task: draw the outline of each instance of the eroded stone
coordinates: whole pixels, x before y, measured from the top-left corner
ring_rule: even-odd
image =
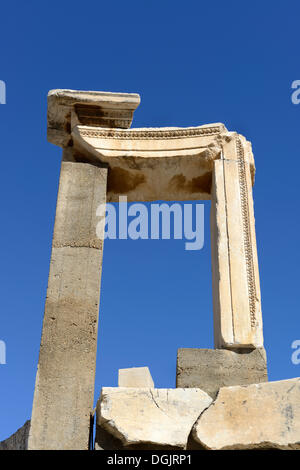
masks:
[[[193,432],[194,439],[201,448],[216,450],[229,449],[300,449],[300,378],[243,386],[237,386],[221,388],[216,400],[200,417],[194,427]]]
[[[242,385],[265,382],[268,380],[267,369],[266,354],[264,348],[254,350],[247,352],[242,352],[238,353],[233,351],[219,349],[215,350],[209,349],[179,348],[177,356],[177,363],[176,386],[179,387],[196,388],[198,387],[214,398],[215,398],[220,388],[225,386]]]
[[[87,91],[61,90],[49,90],[48,97],[48,140],[55,145],[66,146],[71,142],[71,118],[80,124],[108,128],[129,128],[132,122],[134,110],[137,108],[140,102],[140,98],[138,94]]]
[[[126,447],[137,445],[141,449],[149,446],[153,449],[158,447],[177,448],[186,449],[189,434],[193,425],[201,412],[211,404],[212,398],[200,389],[179,389],[103,388],[97,407],[97,426],[108,432]]]
[[[90,418],[93,407],[100,287],[103,241],[103,229],[98,238],[96,232],[97,220],[96,211],[98,206],[105,203],[107,170],[87,164],[62,162],[51,257],[49,277],[41,343],[33,405],[28,447],[33,450],[88,450]]]
[[[0,443],[0,450],[27,450],[28,448],[28,439],[30,427],[30,420],[28,420],[27,422],[12,435],[8,438],[1,442]]]

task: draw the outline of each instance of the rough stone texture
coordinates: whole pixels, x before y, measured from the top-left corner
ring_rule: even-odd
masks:
[[[105,203],[107,170],[87,164],[62,162],[54,232],[47,294],[39,361],[37,373],[29,441],[29,449],[88,449],[90,415],[93,405],[100,285],[102,258],[103,238],[97,239],[96,226],[99,219],[96,215],[96,209],[100,203]]]
[[[102,429],[127,448],[137,446],[141,449],[172,448],[186,448],[189,434],[193,425],[201,412],[211,404],[212,400],[206,393],[199,389],[179,389],[103,388],[97,407],[97,435],[101,436]],[[96,437],[98,448],[103,448],[103,439],[100,443]],[[115,448],[111,442],[109,449]]]
[[[212,406],[201,415],[194,427],[193,432],[194,439],[201,448],[217,450],[228,449],[300,449],[300,378],[252,385],[242,387],[238,386],[222,388]]]
[[[140,98],[138,94],[86,91],[64,90],[51,90],[48,95],[48,140],[53,144],[66,147],[71,141],[70,130],[71,132],[71,116],[73,113],[73,119],[82,124],[107,128],[126,128],[130,127],[133,117],[133,113],[140,103]]]
[[[121,387],[146,388],[144,387],[154,388],[154,383],[148,367],[138,367],[134,368],[119,369],[118,376],[118,386]]]
[[[177,360],[176,386],[186,388],[199,388],[208,393],[211,397],[215,398],[220,388],[225,386],[240,385],[245,385],[264,382],[268,381],[266,355],[264,348],[254,350],[247,353],[237,353],[233,351],[225,350],[197,349],[188,348],[178,349]]]
[[[0,450],[27,450],[28,448],[28,438],[30,426],[30,420],[28,420],[27,422],[12,435],[4,441],[0,442]]]
[[[240,348],[251,349],[263,347],[262,319],[258,267],[253,209],[251,170],[247,159],[248,145],[240,136],[228,141],[223,149],[223,158],[214,162],[213,179],[211,197],[211,237],[212,259],[213,297],[215,344],[215,348],[239,349]]]

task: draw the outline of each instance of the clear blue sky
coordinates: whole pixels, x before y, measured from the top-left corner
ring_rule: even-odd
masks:
[[[7,105],[0,105],[1,201],[0,339],[7,343],[7,365],[0,365],[0,440],[11,434],[30,417],[47,283],[60,163],[61,150],[46,141],[46,97],[49,89],[63,88],[141,93],[141,104],[135,115],[133,126],[194,126],[214,122],[224,122],[228,129],[240,132],[253,142],[257,173],[254,190],[265,341],[271,380],[300,376],[300,367],[291,363],[291,342],[300,338],[299,315],[299,202],[300,146],[299,137],[300,107],[291,103],[291,82],[300,78],[299,57],[299,2],[181,1],[51,1],[4,2],[1,6],[0,46],[1,50],[0,77],[7,84]],[[205,244],[201,251],[184,251],[183,241],[106,241],[104,253],[96,389],[97,398],[102,385],[116,386],[118,368],[148,365],[157,387],[174,387],[177,347],[213,347],[209,221],[209,204],[205,204]]]

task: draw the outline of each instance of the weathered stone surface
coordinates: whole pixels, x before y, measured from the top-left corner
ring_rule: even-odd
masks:
[[[300,449],[300,378],[281,381],[264,383],[240,387],[241,386],[227,387],[221,389],[216,400],[200,417],[194,427],[193,434],[194,439],[201,448],[217,450],[226,449]]]
[[[144,387],[154,388],[154,383],[148,367],[138,367],[134,368],[119,369],[118,374],[118,386],[121,387],[146,388]]]
[[[88,164],[63,162],[61,170],[48,285],[42,336],[29,439],[29,449],[72,449],[88,449],[90,417],[93,405],[100,285],[102,258],[103,235],[98,239],[96,233],[97,218],[96,211],[99,204],[105,203],[107,169],[98,168]]]
[[[70,134],[71,130],[71,114],[79,124],[108,128],[126,128],[130,127],[133,117],[133,113],[140,103],[140,98],[138,94],[86,91],[64,90],[51,90],[48,95],[48,140],[53,144],[66,147],[70,142],[71,138]]]
[[[199,388],[208,393],[211,397],[215,398],[220,388],[226,386],[241,385],[245,385],[264,382],[268,381],[266,355],[264,348],[254,350],[250,352],[239,353],[227,350],[221,350],[185,348],[179,348],[177,356],[177,363],[176,386],[186,388]]]
[[[72,137],[75,149],[78,148],[96,161],[109,164],[108,187],[108,201],[118,202],[119,196],[125,194],[130,201],[174,200],[209,199],[210,197],[213,162],[216,158],[220,158],[221,148],[220,134],[228,132],[223,124],[217,123],[197,127],[185,128],[138,128],[125,130],[115,129],[101,129],[88,126],[72,125]]]
[[[139,95],[83,92],[68,90],[53,90],[48,96],[48,125],[51,142],[64,146],[71,143],[74,162],[88,162],[95,165],[108,167],[107,201],[119,202],[119,197],[125,195],[131,201],[174,200],[188,200],[211,199],[211,219],[213,292],[215,348],[240,349],[253,349],[263,347],[261,304],[252,196],[255,168],[251,145],[244,137],[234,132],[230,132],[220,123],[187,128],[150,128],[128,129],[131,120],[124,115],[130,111],[131,115],[139,102]],[[124,118],[124,123],[116,121]]]
[[[201,412],[211,404],[212,400],[206,393],[199,389],[163,389],[103,388],[97,407],[97,425],[117,439],[126,447],[139,446],[139,448],[157,448],[161,447],[185,449],[192,426]]]
[[[115,437],[109,432],[102,427],[100,425],[96,424],[96,432],[94,446],[94,450],[127,450],[131,448],[129,447],[124,448],[124,445],[121,440]]]
[[[226,151],[223,158],[214,162],[214,166],[211,199],[211,237],[212,259],[213,297],[215,348],[241,349],[263,348],[262,318],[258,267],[253,209],[252,184],[250,166],[247,160],[247,153],[250,149],[239,135],[233,142],[227,143]]]
[[[43,331],[29,442],[29,449],[87,449],[90,415],[92,408],[103,235],[96,234],[97,206],[105,202],[106,182],[108,178],[107,201],[118,201],[120,195],[126,195],[129,201],[212,199],[211,219],[215,342],[215,347],[236,350],[261,348],[263,344],[259,280],[253,211],[252,190],[255,169],[251,146],[243,137],[233,132],[228,132],[223,124],[212,124],[193,128],[129,129],[133,113],[139,102],[139,95],[53,90],[48,96],[48,140],[65,148],[59,193]],[[110,432],[127,447],[131,445],[163,445],[182,448],[186,445],[182,427],[191,417],[190,408],[181,396],[179,406],[175,398],[169,402],[169,394],[178,396],[185,391],[180,389],[171,392],[157,391],[157,401],[150,388],[143,393],[151,394],[151,407],[144,405],[140,394],[138,410],[134,408],[136,397],[128,401],[127,409],[116,399],[104,408],[101,426],[105,431]],[[146,416],[146,422],[126,434],[128,423],[128,409],[136,414],[138,421]],[[118,425],[103,416],[120,412],[121,420]],[[190,388],[188,394],[205,393]],[[146,411],[155,405],[155,414]],[[129,397],[134,390],[126,388]],[[145,441],[143,435],[144,429],[148,432]],[[154,429],[151,416],[155,416]],[[120,389],[112,393],[124,393]]]
[[[0,442],[0,450],[27,450],[28,448],[28,438],[30,426],[30,420],[28,420],[27,422],[12,435],[4,441]]]

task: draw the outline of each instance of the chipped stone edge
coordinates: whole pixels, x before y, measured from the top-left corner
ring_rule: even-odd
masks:
[[[62,89],[55,89],[49,91],[47,99],[48,106],[47,115],[47,137],[49,142],[62,147],[66,147],[70,144],[71,138],[71,115],[74,114],[74,105],[81,104],[93,107],[97,106],[106,110],[115,110],[116,114],[112,120],[115,127],[127,128],[131,126],[134,112],[140,103],[140,95],[135,93],[124,93],[88,91],[81,91]],[[124,111],[126,115],[124,118]]]
[[[236,443],[232,445],[224,446],[220,448],[210,447],[205,444],[198,438],[197,433],[197,426],[201,418],[206,411],[216,404],[219,395],[222,389],[227,389],[239,387],[240,388],[247,388],[252,386],[256,386],[257,388],[261,388],[266,383],[227,386],[225,387],[220,387],[215,398],[211,404],[207,408],[201,412],[199,416],[193,425],[191,431],[189,435],[189,441],[191,435],[197,446],[201,447],[205,450],[219,450],[223,451],[228,450],[257,450],[264,449],[273,450],[271,449],[280,450],[300,450],[300,440],[293,444],[284,444],[276,443],[269,441],[265,441],[258,443],[248,444]],[[268,384],[285,381],[292,380],[300,381],[300,377],[295,377],[295,378],[276,381],[267,382]]]
[[[137,445],[137,442],[129,439],[125,431],[119,432],[114,420],[109,420],[100,415],[100,421],[98,425],[101,429],[101,427],[113,437],[121,441],[125,449],[131,446]],[[199,388],[202,392],[208,395],[212,400],[210,404],[204,409],[202,411],[195,421],[191,427],[190,431],[187,433],[187,437],[185,445],[178,443],[176,446],[172,445],[172,447],[177,448],[181,448],[182,450],[186,450],[190,436],[196,424],[204,412],[213,405],[214,401],[217,399],[218,393],[215,399],[209,396],[206,392]],[[155,388],[147,387],[142,387],[141,390],[149,391],[152,399],[155,405],[164,412],[157,403],[154,397],[152,392]],[[103,390],[102,389],[97,405],[104,402],[104,397],[108,404],[110,400],[109,396],[103,394]],[[158,445],[157,442],[151,441],[144,441],[146,442],[141,442],[142,446],[144,444],[156,446]],[[161,446],[170,446],[170,442],[165,442],[158,444]]]

